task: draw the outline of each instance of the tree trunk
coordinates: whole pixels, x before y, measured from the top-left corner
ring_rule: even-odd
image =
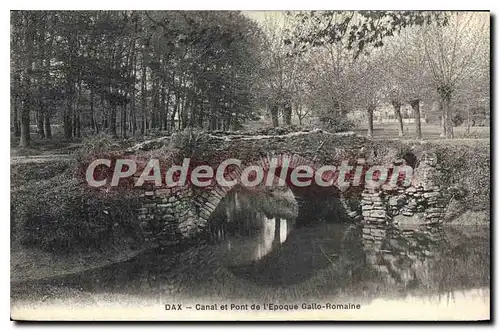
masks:
[[[37,111],[36,117],[37,121],[37,134],[40,138],[44,139],[45,137],[43,119],[44,121],[44,106],[42,101],[40,99],[39,101],[39,107]]]
[[[136,73],[135,66],[134,64],[133,75],[133,82],[134,82],[131,87],[130,94],[130,98],[131,98],[130,103],[130,107],[131,127],[132,135],[135,135],[137,128],[136,106],[135,95],[135,89]]]
[[[454,137],[452,120],[451,107],[451,99],[453,90],[452,87],[445,85],[438,87],[438,91],[440,98],[440,103],[442,107],[444,136],[449,139],[451,139]]]
[[[64,111],[63,118],[64,135],[66,140],[70,140],[72,137],[72,119],[71,117],[73,112],[73,108],[72,91],[69,91],[66,102],[66,106]]]
[[[415,118],[416,130],[416,138],[420,140],[421,138],[422,140],[421,120],[420,104],[420,100],[419,99],[415,99],[415,100],[410,101],[410,106],[411,106],[414,113]]]
[[[132,133],[134,136],[137,130],[137,119],[135,109],[135,97],[132,98],[131,108],[131,112],[132,128]]]
[[[108,128],[108,112],[109,112],[106,105],[105,98],[102,94],[101,97],[101,107],[102,111],[101,118],[101,126],[103,130],[109,129]]]
[[[152,101],[151,99],[152,104],[152,108],[151,110],[149,124],[150,122],[150,128],[156,128],[157,126],[157,120],[158,104],[158,88],[157,79],[155,78],[153,79],[152,92]]]
[[[399,137],[404,136],[404,130],[402,117],[401,112],[401,106],[402,106],[401,102],[397,100],[393,100],[392,103],[396,117],[398,121],[398,135],[401,136]]]
[[[164,130],[168,131],[169,129],[168,117],[170,105],[171,96],[171,92],[169,89],[167,92],[165,107],[165,111],[164,122],[163,124]]]
[[[373,118],[375,107],[371,106],[369,106],[367,110],[368,127],[367,136],[371,138],[373,137],[374,126],[373,122]]]
[[[63,118],[64,135],[66,140],[71,140],[73,136],[73,127],[72,125],[74,109],[74,104],[75,81],[73,64],[73,60],[75,56],[76,50],[76,35],[72,33],[69,35],[68,42],[69,51],[68,66],[68,71],[66,75],[66,106],[64,111]]]
[[[13,110],[14,114],[13,115],[13,121],[14,135],[15,137],[19,137],[21,135],[19,122],[18,115],[18,98],[16,97],[14,97],[13,104],[14,109]]]
[[[74,112],[73,121],[74,119],[73,128],[73,132],[74,130],[73,136],[77,138],[81,138],[81,123],[80,116],[82,104],[81,98],[82,100],[82,83],[80,80],[78,83],[78,95],[77,102],[74,108]]]
[[[439,106],[441,114],[441,123],[442,131],[441,135],[442,137],[446,137],[446,133],[447,129],[445,122],[446,124],[446,116],[442,100],[439,101]]]
[[[283,114],[285,125],[291,125],[292,112],[292,108],[291,103],[287,102],[283,104]]]
[[[165,128],[164,126],[165,122],[165,115],[166,95],[166,91],[164,82],[162,82],[161,84],[160,82],[160,87],[161,93],[160,98],[159,117],[159,128],[162,132]]]
[[[74,103],[73,108],[73,115],[71,120],[72,122],[72,137],[75,138],[77,136],[76,131],[77,131],[76,126],[76,115],[78,107],[78,103]]]
[[[37,38],[38,54],[36,61],[35,59],[36,70],[40,70],[41,74],[36,80],[36,84],[38,85],[38,93],[37,97],[38,101],[38,107],[36,115],[37,125],[37,133],[38,137],[43,139],[45,138],[44,127],[44,114],[46,110],[46,101],[44,95],[44,83],[47,82],[49,68],[44,65],[46,57],[45,50],[45,37],[46,39],[45,28],[46,28],[45,24],[41,24],[38,28],[38,40]]]
[[[123,104],[122,107],[121,120],[122,126],[121,124],[122,130],[122,137],[125,138],[127,137],[127,109],[126,104]]]
[[[97,132],[96,125],[94,110],[94,92],[91,88],[90,93],[90,110],[91,124],[91,128],[94,134],[95,133]]]
[[[44,116],[44,124],[45,136],[47,139],[51,139],[52,137],[50,119],[50,115],[48,111],[45,111]]]
[[[26,28],[24,37],[25,41],[25,57],[23,77],[24,89],[24,97],[21,114],[20,147],[29,147],[30,143],[30,109],[32,105],[31,84],[31,72],[33,60],[33,47],[35,32],[35,22],[34,13],[27,13],[26,22]]]
[[[272,121],[273,127],[277,127],[279,126],[279,122],[278,117],[279,108],[278,104],[272,104],[270,110]]]
[[[143,51],[141,77],[141,99],[142,117],[141,132],[144,136],[146,134],[147,126],[147,95],[146,77],[147,79],[146,70],[146,66],[144,61],[145,51]]]
[[[23,106],[21,116],[21,120],[20,141],[20,147],[29,147],[30,143],[30,99],[31,97],[29,92],[26,92],[25,101],[23,102]]]
[[[78,138],[81,138],[81,126],[80,111],[78,111],[75,118],[76,120],[76,135],[74,135]]]
[[[445,137],[449,139],[453,139],[454,137],[453,126],[452,122],[451,109],[451,100],[445,98],[444,102],[443,107],[445,115],[445,124],[446,130]]]
[[[44,49],[44,54],[43,61],[44,71],[43,76],[46,82],[50,82],[51,64],[50,62],[52,57],[53,52],[54,34],[50,34],[48,41],[45,45],[43,51]],[[46,139],[52,139],[51,123],[50,122],[51,112],[50,108],[51,104],[47,104],[45,99],[44,101],[45,103],[43,114],[43,128]],[[41,42],[43,43],[46,37],[45,32],[41,37]]]
[[[112,137],[116,138],[118,137],[116,127],[116,121],[117,105],[113,102],[110,106],[109,125],[110,133],[112,136]]]

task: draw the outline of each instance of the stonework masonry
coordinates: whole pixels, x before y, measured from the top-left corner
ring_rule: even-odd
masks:
[[[383,185],[377,188],[365,187],[358,197],[359,201],[354,208],[341,197],[342,205],[352,221],[363,223],[368,236],[375,238],[384,236],[380,226],[391,224],[395,225],[406,222],[412,222],[418,225],[433,225],[438,224],[442,221],[445,208],[440,187],[435,185],[434,178],[439,175],[438,163],[435,155],[431,153],[424,153],[414,170],[413,183],[408,187],[403,187]],[[178,243],[184,240],[188,240],[201,233],[206,227],[210,216],[229,189],[217,185],[207,188],[200,188],[187,185],[183,187],[165,188],[156,187],[144,188],[140,198],[143,204],[137,213],[147,240],[167,245]],[[291,166],[306,164],[316,166],[322,163],[314,156],[314,161],[308,161],[309,157],[290,152],[274,153],[264,150],[259,157],[252,157],[265,167],[271,157],[286,157],[292,160]],[[296,137],[289,141],[296,151],[302,149],[309,153],[313,150],[301,140],[301,145],[297,146],[293,144]],[[358,152],[348,151],[339,153],[366,156],[365,152],[359,143],[352,147]],[[396,159],[392,164],[397,165],[404,164],[404,160]],[[286,139],[281,137],[278,144],[282,144]],[[316,150],[315,155],[322,154]],[[238,145],[236,140],[232,145]],[[233,174],[235,178],[239,174]]]

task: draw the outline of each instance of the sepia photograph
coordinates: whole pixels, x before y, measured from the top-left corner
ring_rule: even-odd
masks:
[[[491,15],[489,11],[361,10],[272,10],[10,10],[10,319],[17,321],[491,321],[491,156]]]

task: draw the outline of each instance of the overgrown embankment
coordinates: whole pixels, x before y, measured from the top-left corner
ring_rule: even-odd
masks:
[[[439,162],[441,175],[436,182],[444,188],[443,192],[449,201],[447,216],[446,221],[455,221],[459,223],[479,217],[481,222],[489,222],[490,214],[491,192],[491,172],[490,145],[485,143],[472,146],[466,145],[453,145],[443,144],[434,146]]]
[[[144,241],[135,212],[139,205],[138,196],[129,190],[114,189],[109,191],[93,189],[84,183],[79,166],[81,158],[108,148],[107,143],[94,141],[85,144],[80,153],[71,159],[53,160],[41,163],[23,163],[11,165],[11,277],[14,282],[29,278],[42,278],[79,270],[83,266],[90,268],[107,264],[128,258],[137,252],[145,248]]]
[[[420,143],[407,143],[408,151],[414,154],[418,161],[424,152],[436,154],[439,175],[434,181],[442,188],[442,192],[447,203],[447,209],[444,221],[461,224],[489,223],[490,213],[491,185],[491,163],[490,155],[491,151],[489,141],[484,140],[462,141],[455,141],[441,142],[437,141]]]

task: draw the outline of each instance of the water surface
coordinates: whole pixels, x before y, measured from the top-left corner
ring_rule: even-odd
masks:
[[[98,300],[118,301],[123,300],[131,302],[134,297],[162,304],[175,300],[179,302],[253,302],[257,301],[286,302],[348,301],[367,303],[377,300],[422,300],[451,302],[464,294],[480,296],[481,300],[489,302],[489,283],[490,265],[489,228],[476,226],[444,227],[424,229],[403,229],[338,223],[335,219],[326,219],[306,227],[296,227],[297,208],[290,193],[274,194],[233,191],[224,199],[211,217],[209,230],[196,246],[163,248],[146,252],[128,261],[74,275],[22,284],[13,289],[13,300],[75,300],[93,305]]]

